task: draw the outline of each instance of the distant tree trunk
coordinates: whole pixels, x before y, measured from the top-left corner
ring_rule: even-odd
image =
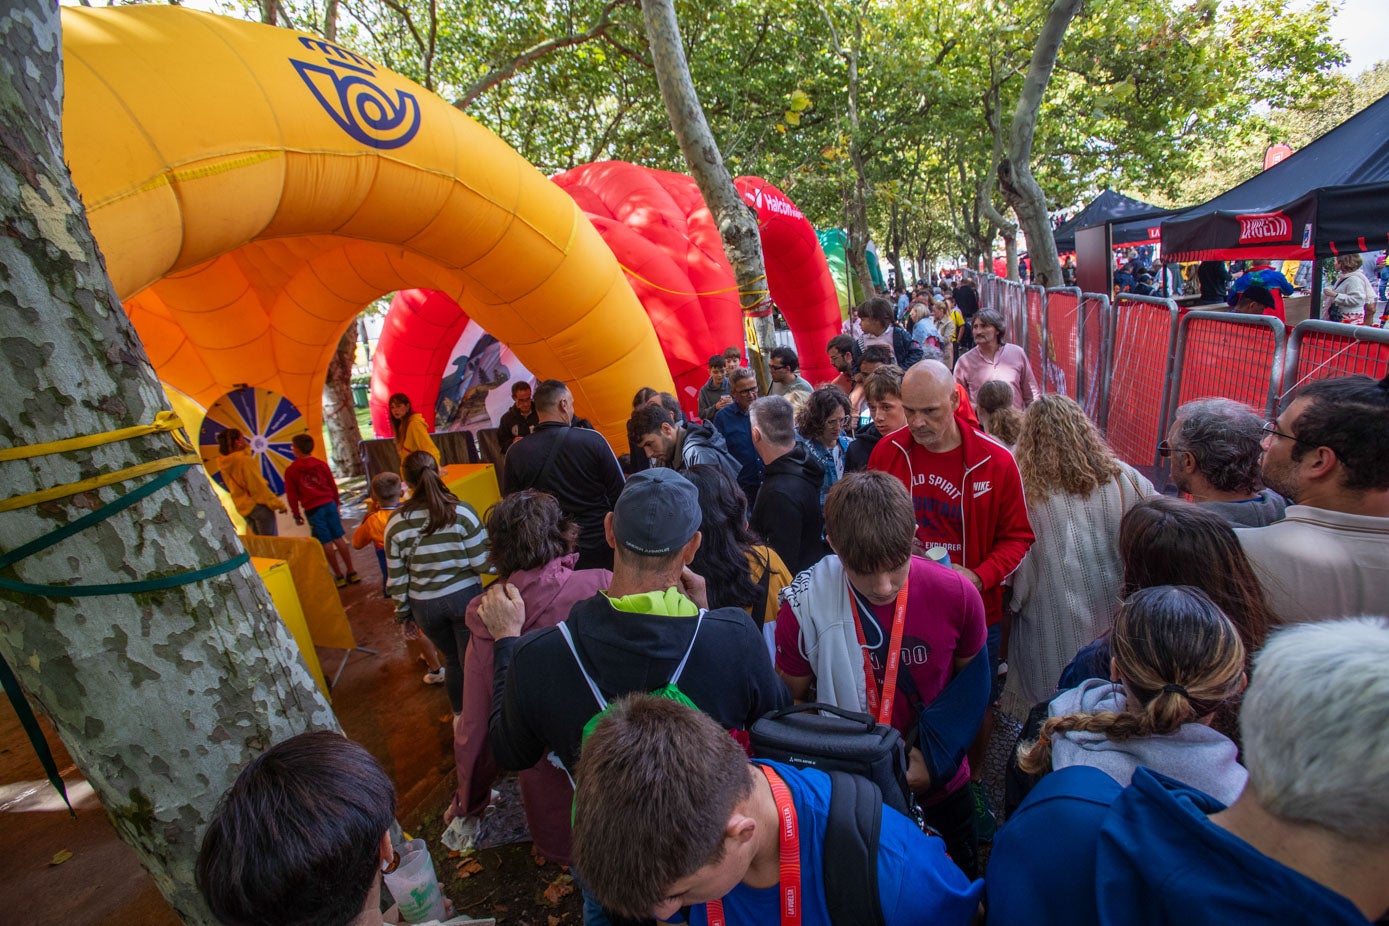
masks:
[[[358,338],[358,324],[354,321],[343,333],[328,367],[322,397],[324,424],[331,447],[330,464],[336,476],[343,478],[362,476],[364,471],[357,449],[362,437],[352,397],[351,379]]]
[[[859,80],[859,56],[863,39],[863,23],[868,3],[864,0],[856,12],[854,20],[854,39],[847,49],[842,45],[832,16],[823,2],[819,6],[830,30],[831,50],[845,62],[847,69],[847,113],[850,125],[848,150],[854,173],[854,184],[847,203],[847,227],[846,256],[849,266],[858,279],[864,298],[870,297],[876,292],[866,254],[866,248],[869,241],[869,224],[867,214],[868,181],[860,143],[860,124],[858,108]]]
[[[1045,194],[1033,176],[1030,165],[1033,143],[1040,107],[1064,37],[1070,23],[1082,7],[1082,0],[1054,0],[1037,41],[1013,120],[1007,156],[998,167],[1000,189],[1017,217],[1027,239],[1034,283],[1047,287],[1062,286],[1061,268],[1052,233]]]
[[[981,177],[978,197],[979,209],[982,216],[999,229],[1000,236],[1004,239],[1006,275],[1008,280],[1019,281],[1017,237],[1018,227],[1017,223],[1010,221],[995,208],[993,200],[999,165],[1003,162],[1003,138],[998,109],[1000,87],[995,81],[984,98],[984,104],[986,119],[994,140],[990,167]]]
[[[31,699],[52,721],[78,768],[95,789],[117,832],[135,851],[172,907],[189,924],[214,924],[193,883],[196,848],[210,811],[244,763],[273,742],[308,729],[334,728],[336,721],[250,565],[221,575],[165,590],[82,599],[0,591],[0,649]],[[8,325],[0,363],[0,447],[12,448],[107,432],[151,421],[166,406],[159,382],[108,279],[64,160],[60,133],[62,77],[59,14],[52,0],[11,0],[0,20],[0,215],[0,268]],[[243,551],[205,476],[191,470],[146,499],[4,570],[6,578],[42,585],[125,583],[215,566]],[[13,497],[179,454],[168,434],[153,435],[0,463],[4,497]],[[154,474],[0,513],[0,549],[12,551],[159,477]]]
[[[337,42],[337,24],[339,13],[339,6],[340,0],[326,0],[324,11],[324,38],[331,42]]]
[[[684,159],[717,225],[740,292],[740,304],[745,312],[767,308],[765,266],[756,217],[739,196],[710,129],[691,79],[672,0],[642,0],[643,18],[660,91]],[[769,314],[755,319],[754,325],[760,353],[771,349],[774,325]],[[764,385],[770,381],[765,360],[756,362],[759,381]]]

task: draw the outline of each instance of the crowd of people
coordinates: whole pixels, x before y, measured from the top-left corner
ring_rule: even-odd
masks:
[[[900,734],[916,817],[883,806],[870,846],[879,923],[1367,923],[1389,912],[1389,388],[1361,375],[1305,384],[1272,422],[1227,399],[1183,404],[1160,447],[1174,484],[1160,487],[1116,456],[1074,400],[1041,393],[1025,354],[1007,341],[1007,326],[965,282],[949,295],[929,288],[868,300],[826,349],[836,380],[811,386],[793,349],[772,350],[770,396],[735,349],[714,355],[691,411],[670,395],[643,389],[634,399],[625,465],[597,432],[574,426],[574,396],[555,379],[516,393],[497,506],[479,514],[450,494],[402,406],[403,478],[382,473],[374,513],[358,531],[379,549],[400,620],[437,646],[454,715],[458,786],[447,819],[475,834],[498,774],[518,771],[530,830],[543,855],[573,867],[589,923],[682,920],[691,924],[830,923],[840,906],[830,778],[817,769],[749,759],[752,724],[798,701],[860,712]],[[247,767],[219,807],[199,858],[199,883],[215,914],[228,923],[287,923],[332,892],[338,923],[379,923],[379,868],[391,862],[391,782],[363,750],[338,737],[313,733],[276,745]],[[1002,806],[989,801],[985,759],[992,742],[1010,753]]]

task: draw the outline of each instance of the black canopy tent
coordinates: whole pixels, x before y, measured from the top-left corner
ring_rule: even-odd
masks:
[[[1055,229],[1053,235],[1059,252],[1073,252],[1077,249],[1075,236],[1078,229],[1111,222],[1118,222],[1143,216],[1158,217],[1171,214],[1171,210],[1163,210],[1155,206],[1123,195],[1106,188],[1080,212]],[[1142,231],[1142,237],[1122,241],[1117,237],[1113,240],[1114,245],[1144,243],[1149,240],[1146,226]]]
[[[1389,98],[1388,94],[1278,164],[1225,193],[1162,222],[1161,231],[1164,258],[1173,261],[1258,258],[1301,260],[1377,250],[1389,246]]]

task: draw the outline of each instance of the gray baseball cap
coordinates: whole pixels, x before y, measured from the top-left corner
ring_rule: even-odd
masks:
[[[699,529],[702,519],[697,490],[691,482],[672,469],[656,468],[640,472],[628,479],[615,505],[613,531],[618,544],[636,553],[649,556],[671,555],[684,547]]]

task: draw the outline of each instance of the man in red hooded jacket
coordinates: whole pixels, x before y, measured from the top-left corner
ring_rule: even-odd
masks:
[[[914,365],[902,378],[901,395],[907,426],[881,438],[870,456],[868,468],[889,473],[903,482],[911,493],[918,524],[917,539],[924,550],[940,545],[949,553],[951,567],[969,579],[980,591],[986,610],[989,652],[994,683],[989,702],[994,704],[1000,695],[999,654],[1003,631],[1002,586],[1005,579],[1015,570],[1034,541],[1017,464],[1007,449],[968,424],[961,412],[959,397],[951,371],[939,361],[927,360]],[[970,756],[976,782],[984,767],[983,756],[992,727],[990,711]],[[981,804],[979,816],[983,825],[988,806]],[[989,829],[985,825],[980,837],[987,838]],[[976,801],[981,801],[983,790],[978,787]]]

